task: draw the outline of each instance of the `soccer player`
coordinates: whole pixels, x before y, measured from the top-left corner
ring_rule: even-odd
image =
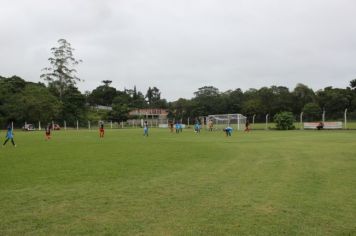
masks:
[[[148,137],[148,124],[146,120],[144,123],[144,136]]]
[[[180,125],[178,121],[177,121],[175,125],[176,134],[177,133],[181,132],[180,131]]]
[[[181,122],[179,124],[179,132],[182,132],[183,130],[183,126]]]
[[[16,145],[14,141],[13,136],[14,136],[12,128],[9,126],[7,130],[6,137],[6,139],[4,143],[3,144],[3,148],[7,142],[11,139],[11,141],[14,147],[16,147]]]
[[[99,135],[100,138],[104,138],[104,126],[103,122],[100,122]]]
[[[233,129],[229,126],[223,129],[224,133],[225,131],[226,137],[231,136],[232,132]]]
[[[245,128],[244,132],[249,132],[250,130],[250,124],[248,119],[246,119],[245,126]]]
[[[170,132],[173,132],[173,127],[174,125],[172,121],[169,122]]]
[[[214,121],[210,120],[209,119],[208,124],[209,131],[213,131],[213,122]]]
[[[197,119],[195,123],[194,128],[195,133],[200,133],[200,131],[201,127],[199,122],[198,119]]]
[[[51,139],[51,126],[52,125],[48,124],[45,130],[45,140],[47,140]]]

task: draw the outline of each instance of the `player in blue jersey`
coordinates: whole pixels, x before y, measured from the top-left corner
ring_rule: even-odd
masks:
[[[12,143],[15,148],[16,146],[16,145],[14,141],[13,136],[14,136],[12,128],[9,126],[7,130],[6,137],[4,138],[6,138],[4,143],[3,144],[4,147],[8,141],[11,140]]]
[[[229,126],[223,129],[224,133],[225,131],[226,137],[231,136],[233,129]]]
[[[143,126],[144,128],[144,136],[148,137],[148,125],[147,121],[145,121]]]
[[[197,118],[195,122],[194,129],[195,133],[200,133],[201,126],[198,119]]]
[[[177,121],[175,125],[176,134],[177,133],[181,132],[180,131],[180,125],[178,121]]]
[[[183,130],[183,125],[181,121],[179,124],[179,132],[182,132]]]
[[[200,133],[200,131],[201,127],[199,123],[196,123],[194,126],[194,130],[196,133]]]

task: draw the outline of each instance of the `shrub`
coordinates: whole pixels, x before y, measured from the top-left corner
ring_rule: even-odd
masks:
[[[290,130],[295,128],[293,124],[295,120],[293,114],[290,112],[279,112],[281,113],[277,113],[274,117],[274,121],[276,122],[276,128],[279,130]]]

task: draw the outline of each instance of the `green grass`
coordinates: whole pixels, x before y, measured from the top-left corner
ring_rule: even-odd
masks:
[[[148,138],[142,137],[142,130],[107,130],[105,139],[99,140],[97,131],[56,131],[49,142],[44,141],[44,132],[16,132],[15,137],[18,147],[14,148],[9,144],[0,150],[0,235],[283,235],[356,235],[356,131],[253,131],[249,133],[235,132],[232,137],[226,138],[222,132],[203,132],[198,136],[188,129],[179,135],[160,129],[152,129]]]

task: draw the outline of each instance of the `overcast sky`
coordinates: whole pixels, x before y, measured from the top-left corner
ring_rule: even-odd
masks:
[[[356,78],[356,0],[174,0],[62,0],[58,1],[38,0],[0,0],[0,75],[5,76],[17,75],[27,80],[36,82],[40,80],[41,69],[49,65],[50,48],[57,45],[57,40],[63,38],[70,42],[76,50],[74,56],[84,62],[78,66],[78,76],[86,81],[77,84],[81,91],[91,90],[100,85],[102,80],[113,80],[113,86],[120,90],[136,85],[138,90],[146,93],[148,86],[156,86],[162,91],[162,97],[172,101],[181,97],[190,99],[198,88],[207,85],[215,86],[221,91],[238,88],[245,90],[264,86],[283,85],[293,89],[297,83],[303,83],[317,90],[329,86],[345,88],[352,79]]]

